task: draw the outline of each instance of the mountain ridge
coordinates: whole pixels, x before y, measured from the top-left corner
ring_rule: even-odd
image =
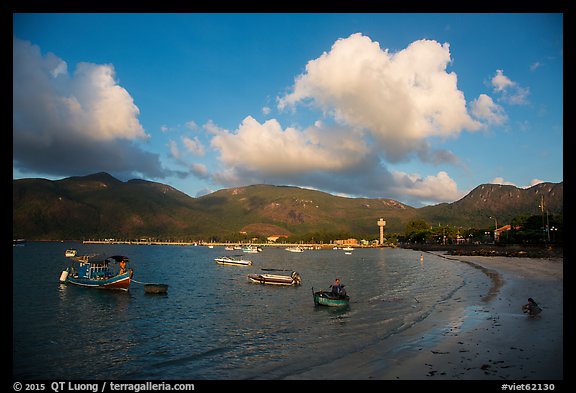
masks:
[[[431,224],[484,227],[488,228],[495,223],[490,216],[496,216],[499,222],[505,223],[516,215],[541,213],[539,206],[543,195],[546,209],[551,214],[563,214],[563,183],[541,183],[525,189],[505,185],[487,184],[479,185],[458,201],[416,208],[388,198],[348,198],[306,188],[260,184],[222,189],[200,197],[192,197],[167,184],[140,179],[133,179],[123,182],[103,171],[92,175],[71,177],[53,181],[39,178],[13,180],[13,237],[46,240],[59,240],[97,238],[171,238],[185,240],[237,238],[251,234],[266,236],[277,235],[289,236],[310,233],[332,233],[344,236],[373,236],[377,234],[376,221],[380,218],[386,219],[386,232],[403,232],[408,221],[423,220]]]

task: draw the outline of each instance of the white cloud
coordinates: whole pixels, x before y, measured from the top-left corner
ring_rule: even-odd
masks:
[[[522,87],[516,82],[505,76],[503,70],[498,69],[495,76],[492,77],[491,82],[494,92],[499,93],[504,101],[513,105],[523,105],[528,103],[527,98],[530,93],[529,88]]]
[[[463,197],[464,193],[458,190],[456,182],[444,171],[440,171],[434,176],[428,176],[424,178],[415,174],[409,174],[402,172],[398,172],[392,173],[396,183],[392,188],[397,196],[404,194],[421,201],[450,202],[457,200]]]
[[[204,130],[208,132],[210,134],[216,135],[227,132],[225,129],[221,128],[215,124],[211,119],[207,123],[202,126]]]
[[[191,138],[184,136],[182,140],[187,150],[192,153],[199,156],[203,156],[205,152],[204,146],[203,145],[198,138],[198,137]]]
[[[465,96],[457,87],[457,75],[446,71],[450,58],[449,45],[429,40],[415,41],[405,49],[393,54],[381,49],[377,42],[373,42],[370,38],[357,33],[335,42],[330,51],[307,63],[305,73],[297,77],[292,92],[278,99],[278,109],[294,108],[297,103],[310,101],[325,113],[344,125],[365,130],[377,141],[390,161],[403,159],[411,152],[422,148],[422,141],[429,136],[454,137],[464,129],[477,130],[482,125],[467,114]]]
[[[267,115],[271,113],[271,108],[267,106],[263,106],[265,107],[262,107],[262,113],[265,115]]]
[[[190,165],[190,169],[193,174],[197,177],[203,179],[207,179],[211,176],[210,175],[208,168],[203,164],[197,163],[193,163],[195,164]]]
[[[529,185],[524,187],[524,188],[528,188],[541,183],[545,182],[544,180],[538,179],[536,178],[531,180]]]
[[[159,162],[158,156],[141,150],[135,143],[150,138],[138,120],[139,110],[129,92],[117,83],[113,65],[82,62],[77,65],[74,73],[70,75],[65,61],[50,53],[42,55],[39,47],[29,42],[13,37],[13,152],[14,166],[23,172],[33,171],[48,174],[90,173],[94,171],[109,171],[115,173],[138,173],[161,178],[164,171]]]
[[[536,63],[531,64],[529,68],[532,72],[536,71],[538,69],[543,66],[543,64],[539,62],[534,62]]]
[[[43,138],[45,142],[49,142],[58,136],[65,134],[77,136],[94,140],[141,139],[148,137],[138,120],[139,110],[129,93],[115,82],[114,69],[112,65],[101,65],[83,62],[78,64],[72,77],[67,72],[66,63],[51,53],[43,57],[38,47],[29,42],[13,38],[13,93],[15,126],[18,133],[34,134]]]
[[[496,177],[489,183],[493,184],[506,185],[511,185],[516,187],[516,184],[513,183],[505,180],[503,177]]]
[[[198,126],[193,120],[191,120],[187,122],[186,121],[185,126],[186,128],[194,131],[198,130],[199,127]]]
[[[524,186],[518,186],[514,183],[509,181],[507,181],[502,177],[496,177],[489,183],[493,184],[510,185],[520,188],[529,188],[540,183],[544,183],[544,180],[538,179],[536,178],[531,180],[529,184]]]
[[[471,113],[477,118],[485,121],[492,124],[503,124],[507,119],[504,108],[494,102],[491,97],[485,94],[481,94],[478,98],[471,103]]]
[[[178,160],[180,159],[181,155],[181,154],[176,142],[170,139],[169,144],[170,155],[174,158]]]
[[[224,131],[220,129],[219,133],[212,138],[211,145],[220,152],[220,159],[226,166],[266,175],[294,173],[303,173],[312,171],[339,171],[356,165],[368,151],[362,140],[348,134],[340,133],[336,130],[324,129],[320,123],[304,131],[289,127],[284,130],[276,119],[269,120],[261,124],[249,115],[243,121],[237,130],[233,132]]]
[[[515,85],[515,83],[511,81],[508,77],[503,74],[503,70],[499,69],[497,70],[496,71],[496,75],[491,79],[491,83],[494,89],[494,91],[499,92],[506,90],[506,89]]]

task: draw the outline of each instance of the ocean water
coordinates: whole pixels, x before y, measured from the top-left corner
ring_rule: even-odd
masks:
[[[469,265],[428,254],[420,261],[420,252],[402,249],[358,249],[348,256],[341,250],[307,250],[302,253],[291,253],[282,248],[266,247],[262,253],[244,255],[255,263],[250,267],[218,265],[213,258],[239,253],[219,247],[135,245],[101,245],[30,242],[23,246],[13,248],[13,378],[18,379],[194,380],[279,379],[294,375],[343,355],[358,351],[382,340],[395,341],[395,333],[413,328],[432,313],[437,305],[454,296],[457,290],[478,280],[478,271]],[[67,262],[63,252],[68,248],[76,248],[80,254],[125,255],[130,258],[135,281],[169,284],[167,295],[147,294],[141,284],[133,283],[128,292],[93,289],[60,284],[59,277]],[[350,306],[343,309],[314,306],[312,290],[327,289],[336,276],[340,278],[351,298]],[[302,285],[294,287],[274,286],[251,283],[246,274],[262,272],[262,268],[293,270],[301,273]],[[490,286],[489,278],[484,276],[486,289]]]

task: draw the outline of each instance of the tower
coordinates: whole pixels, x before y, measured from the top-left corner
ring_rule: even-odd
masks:
[[[379,225],[380,233],[380,240],[379,244],[382,245],[384,241],[384,228],[386,224],[386,221],[381,218],[380,219],[377,223],[378,227]]]

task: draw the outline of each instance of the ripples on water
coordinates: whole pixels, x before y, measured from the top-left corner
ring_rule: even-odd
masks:
[[[246,254],[255,264],[250,267],[216,265],[214,257],[236,253],[219,247],[108,245],[88,245],[69,243],[29,243],[23,247],[13,247],[13,309],[14,377],[36,379],[265,379],[280,378],[325,362],[332,358],[359,350],[411,326],[429,315],[437,304],[447,299],[466,282],[469,266],[427,254],[422,264],[419,252],[400,249],[357,249],[350,256],[339,250],[309,250],[302,253],[290,253],[281,248],[266,248],[260,254]],[[146,295],[142,286],[134,283],[128,293],[60,285],[57,280],[66,263],[65,248],[78,248],[79,254],[100,253],[106,256],[120,254],[130,256],[137,281],[166,283],[170,285],[167,295]],[[302,275],[302,285],[298,287],[278,287],[251,283],[246,276],[263,268],[295,270]],[[326,289],[339,276],[351,297],[350,307],[341,309],[314,306],[312,290]]]

